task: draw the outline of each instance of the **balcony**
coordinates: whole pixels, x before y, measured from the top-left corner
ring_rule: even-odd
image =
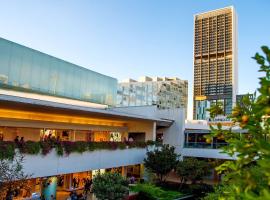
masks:
[[[23,144],[17,144],[14,142],[2,142],[0,144],[0,156],[6,158],[12,158],[16,152],[21,152],[24,156],[24,160],[23,167],[25,172],[32,175],[33,178],[64,174],[101,169],[140,164],[146,156],[147,148],[153,148],[153,142],[55,142],[57,141],[49,142],[36,142],[28,141]]]
[[[220,143],[216,142],[214,143],[198,142],[188,142],[184,144],[184,148],[196,148],[211,149],[219,149],[223,147],[228,145],[229,144],[222,142],[224,143]]]
[[[217,149],[201,148],[183,148],[182,153],[181,155],[185,157],[195,157],[206,158],[221,159],[232,160],[236,160],[236,155],[232,156],[227,155],[229,154],[222,153],[222,151],[221,149]]]
[[[207,141],[205,137],[203,137],[207,135],[211,132],[207,129],[203,129],[199,130],[189,130],[185,132],[185,141],[183,150],[181,155],[185,157],[199,157],[204,158],[225,159],[236,159],[236,156],[232,156],[232,157],[224,153],[222,153],[222,147],[224,147],[228,145],[229,144],[224,141],[224,138],[220,137],[221,138],[213,137],[211,141]]]

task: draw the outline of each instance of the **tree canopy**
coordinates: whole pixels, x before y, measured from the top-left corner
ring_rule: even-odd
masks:
[[[144,164],[146,168],[155,174],[156,174],[158,181],[161,183],[165,181],[166,181],[166,176],[171,170],[175,168],[178,161],[179,154],[178,156],[175,152],[175,148],[172,146],[167,145],[163,145],[162,147],[155,148],[154,151],[149,151],[147,152],[147,156],[144,160]]]
[[[235,133],[232,129],[228,130],[224,130],[220,124],[217,129],[212,127],[211,126],[212,136],[217,136],[222,134],[229,145],[224,148],[224,152],[230,155],[237,155],[237,161],[227,161],[216,168],[219,173],[225,174],[222,185],[215,191],[218,196],[213,197],[213,194],[208,195],[207,199],[236,199],[245,200],[254,199],[261,200],[270,199],[270,116],[270,49],[264,45],[261,49],[265,55],[263,56],[258,53],[255,54],[254,58],[260,66],[259,72],[263,73],[263,76],[259,78],[260,87],[258,89],[260,95],[252,100],[247,96],[243,98],[241,104],[237,104],[233,110],[231,118],[234,126],[239,126],[247,132],[243,134]]]
[[[129,191],[128,185],[128,181],[124,178],[118,173],[107,173],[101,174],[99,173],[94,177],[93,182],[93,192],[98,199],[103,200],[121,200],[128,195]]]
[[[27,184],[27,179],[31,178],[31,175],[26,174],[24,173],[22,164],[24,160],[24,157],[20,154],[16,154],[13,160],[4,159],[0,159],[0,199],[12,198],[12,195],[14,191],[18,188],[23,188],[27,190],[31,190],[30,189]]]
[[[206,110],[210,112],[210,116],[211,118],[215,118],[216,116],[224,114],[223,105],[219,102],[212,104],[209,109]]]
[[[181,184],[182,184],[188,180],[190,180],[193,184],[194,182],[202,180],[203,177],[209,175],[210,173],[210,169],[209,164],[207,161],[196,159],[198,158],[185,158],[177,164],[176,171],[177,175],[181,178]]]

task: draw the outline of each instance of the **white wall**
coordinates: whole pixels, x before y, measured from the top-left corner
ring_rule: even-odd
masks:
[[[182,152],[182,156],[193,157],[210,158],[220,159],[224,159],[235,160],[236,158],[236,156],[230,157],[228,154],[222,153],[221,154],[222,150],[220,149],[209,149],[191,148],[183,148]]]
[[[176,150],[176,153],[181,154],[182,149],[184,144],[184,132],[185,114],[185,110],[180,108],[178,109],[158,110],[158,115],[164,117],[166,116],[167,117],[172,120],[174,120],[174,122],[170,127],[166,128],[163,129],[163,141],[166,145],[167,144],[174,146]]]
[[[115,150],[98,150],[91,152],[86,152],[81,154],[77,153],[73,153],[67,156],[59,157],[54,150],[45,156],[40,155],[25,155],[25,159],[23,165],[24,171],[28,174],[33,174],[32,176],[33,178],[38,177],[50,176],[54,175],[71,173],[87,171],[93,170],[124,166],[138,164],[142,163],[146,155],[146,149],[142,148],[131,148],[133,149]]]
[[[113,109],[115,110],[128,113],[129,113],[147,116],[152,118],[170,120],[174,120],[173,124],[169,127],[164,128],[161,130],[164,134],[164,142],[165,144],[169,144],[176,147],[176,152],[180,154],[183,147],[184,141],[184,135],[185,113],[185,109],[181,108],[167,109],[159,109],[158,110],[156,106],[135,106],[133,107],[123,107]]]

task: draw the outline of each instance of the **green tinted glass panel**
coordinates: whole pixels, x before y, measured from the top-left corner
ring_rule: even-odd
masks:
[[[0,87],[6,87],[14,89],[45,94],[55,96],[65,97],[75,99],[96,103],[114,106],[116,102],[117,80],[114,78],[100,74],[76,65],[40,52],[23,46],[4,39],[0,38]]]

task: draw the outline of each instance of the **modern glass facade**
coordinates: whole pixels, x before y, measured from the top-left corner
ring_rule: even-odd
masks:
[[[188,83],[186,80],[182,80],[178,78],[163,78],[157,77],[153,78],[149,77],[141,77],[141,80],[137,81],[130,79],[127,80],[118,84],[117,99],[117,106],[121,107],[132,106],[137,106],[156,105],[159,109],[182,108],[187,108],[188,94]]]
[[[228,7],[211,11],[195,15],[194,20],[194,88],[193,92],[194,96],[193,119],[207,119],[206,116],[200,115],[201,111],[197,109],[205,109],[201,112],[206,113],[206,107],[202,104],[203,108],[197,107],[201,105],[200,101],[205,100],[209,101],[211,107],[211,104],[217,101],[221,102],[224,108],[224,113],[227,117],[229,114],[230,116],[237,92],[237,18],[236,13],[233,7]]]
[[[117,85],[117,81],[115,78],[109,77],[68,62],[26,47],[4,39],[0,37],[0,88],[6,88],[23,91],[26,91],[54,96],[64,97],[74,99],[113,106],[116,104]]]

